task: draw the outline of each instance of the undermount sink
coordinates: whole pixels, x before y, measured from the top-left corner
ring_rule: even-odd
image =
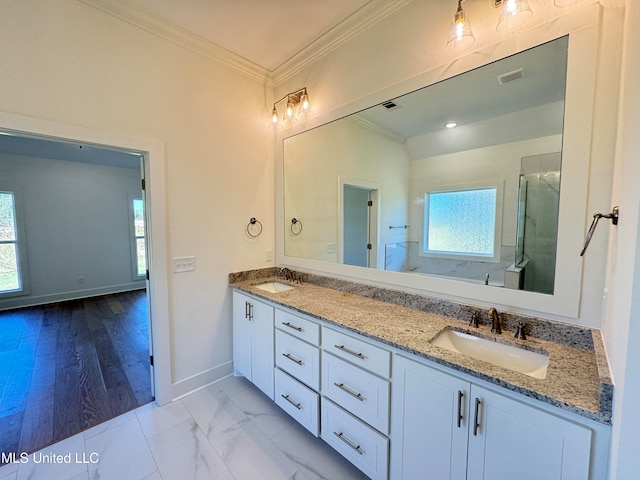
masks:
[[[283,283],[275,281],[270,281],[272,282],[268,282],[254,286],[257,288],[270,293],[278,293],[294,289],[296,286]]]
[[[431,340],[431,344],[448,350],[466,355],[470,357],[490,363],[497,366],[528,375],[535,378],[545,379],[549,359],[548,354],[533,351],[514,345],[499,343],[490,338],[485,338],[460,331],[447,327]]]

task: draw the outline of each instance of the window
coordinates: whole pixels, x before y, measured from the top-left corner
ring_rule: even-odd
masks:
[[[133,216],[132,221],[133,229],[133,245],[132,252],[133,263],[134,279],[144,277],[146,276],[146,255],[144,209],[144,201],[139,198],[134,198],[132,201],[132,208]]]
[[[424,193],[424,227],[421,254],[425,256],[433,256],[494,262],[499,261],[499,255],[501,224],[500,225],[502,196],[501,185],[485,185],[471,187],[429,191]]]
[[[0,191],[0,295],[5,296],[17,295],[28,293],[26,288],[26,269],[20,268],[26,264],[26,259],[22,247],[22,237],[18,220],[16,203],[17,203],[15,192],[7,191]]]

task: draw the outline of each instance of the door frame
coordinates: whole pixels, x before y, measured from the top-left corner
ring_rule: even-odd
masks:
[[[369,253],[369,264],[368,268],[379,269],[378,260],[378,247],[380,239],[380,234],[378,226],[378,220],[380,216],[380,186],[375,183],[367,181],[350,179],[345,177],[338,177],[338,192],[337,233],[338,243],[337,247],[338,263],[344,264],[344,229],[343,225],[344,217],[344,186],[349,186],[368,190],[373,204],[370,210],[369,227],[369,236],[372,247]]]
[[[141,155],[146,177],[146,187],[144,194],[147,221],[148,255],[150,275],[147,291],[149,306],[149,317],[151,325],[149,341],[151,351],[155,351],[152,383],[155,388],[155,402],[160,406],[172,400],[171,364],[168,293],[167,245],[166,238],[165,161],[163,144],[158,141],[138,138],[120,134],[64,124],[0,111],[0,130],[11,134],[31,136],[47,139],[88,144],[111,149],[137,153]]]

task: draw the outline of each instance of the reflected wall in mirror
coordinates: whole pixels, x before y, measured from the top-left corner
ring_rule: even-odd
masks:
[[[568,36],[547,43],[288,138],[284,138],[285,255],[295,257],[422,275],[437,275],[453,279],[550,294],[554,292],[554,283],[568,43]],[[297,235],[289,227],[294,217],[305,225]],[[445,124],[456,122],[455,128],[445,128]]]

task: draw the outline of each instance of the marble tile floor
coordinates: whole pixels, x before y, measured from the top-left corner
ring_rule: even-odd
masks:
[[[260,391],[244,378],[231,377],[162,407],[150,403],[23,458],[18,456],[17,461],[0,467],[0,480],[196,480],[321,480],[362,480],[368,478],[323,442],[302,428]]]

